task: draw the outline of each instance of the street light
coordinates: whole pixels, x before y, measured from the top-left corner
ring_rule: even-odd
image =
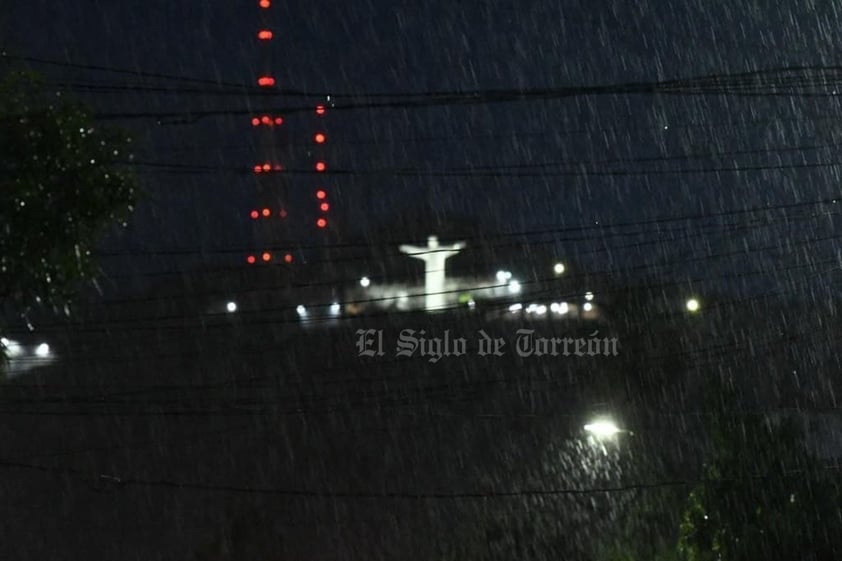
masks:
[[[360,279],[360,285],[364,288],[365,288],[369,287],[371,283],[370,279],[366,276],[365,276]]]
[[[564,264],[560,262],[559,262],[554,265],[553,270],[556,275],[560,275],[564,273],[566,269]]]
[[[238,307],[236,303],[236,302],[231,301],[226,304],[226,309],[229,313],[233,313],[237,311]]]
[[[698,299],[694,298],[689,298],[686,303],[686,308],[688,312],[694,313],[699,311],[700,307],[700,303]]]
[[[598,438],[609,438],[615,435],[621,431],[614,422],[609,420],[599,420],[585,425],[584,430],[592,434]]]
[[[634,434],[631,431],[620,429],[614,421],[609,418],[598,418],[587,424],[582,428],[587,432],[598,440],[605,440],[614,438],[618,433],[627,433],[630,435]]]

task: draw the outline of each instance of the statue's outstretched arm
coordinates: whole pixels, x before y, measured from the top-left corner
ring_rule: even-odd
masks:
[[[428,251],[428,248],[412,246],[410,245],[403,245],[399,246],[399,251],[406,253],[423,253]]]

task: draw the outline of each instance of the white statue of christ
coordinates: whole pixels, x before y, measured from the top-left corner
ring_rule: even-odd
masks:
[[[425,311],[439,310],[445,308],[445,263],[446,259],[459,253],[465,246],[464,241],[445,246],[440,245],[437,236],[428,236],[427,247],[420,247],[402,244],[399,248],[401,252],[406,253],[411,257],[423,260],[425,264]]]

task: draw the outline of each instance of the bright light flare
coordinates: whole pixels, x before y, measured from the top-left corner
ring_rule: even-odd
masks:
[[[588,424],[583,427],[585,431],[600,439],[610,438],[621,432],[622,432],[619,428],[613,421],[606,419],[600,419]]]

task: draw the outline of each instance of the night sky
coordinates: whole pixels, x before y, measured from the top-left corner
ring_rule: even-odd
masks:
[[[419,206],[433,207],[443,220],[451,211],[472,215],[488,225],[488,234],[608,224],[822,199],[837,195],[838,167],[799,167],[834,161],[838,104],[829,98],[656,95],[579,95],[559,100],[364,109],[331,112],[323,121],[330,138],[325,154],[336,174],[326,178],[333,195],[331,221],[344,239],[371,240],[377,226],[411,214]],[[837,49],[834,7],[802,5],[761,11],[749,2],[712,4],[539,2],[454,4],[338,3],[277,3],[272,66],[282,89],[333,94],[337,104],[365,94],[534,88],[616,84],[738,72],[791,65],[833,64]],[[289,111],[278,141],[285,166],[299,169],[317,120],[309,109],[322,97],[254,96],[261,56],[254,36],[260,11],[247,2],[101,4],[85,1],[68,4],[36,1],[12,5],[7,24],[5,43],[8,53],[40,59],[242,84],[249,89],[233,95],[209,95],[215,86],[31,63],[54,84],[129,86],[108,93],[68,88],[103,116],[143,113],[143,118],[108,118],[104,122],[132,129],[136,139],[138,168],[147,197],[125,231],[105,245],[111,251],[185,250],[178,258],[109,259],[103,267],[141,271],[239,262],[243,250],[258,249],[246,212],[260,204],[251,175],[230,170],[251,167],[258,152],[247,110],[305,108],[301,113]],[[659,260],[683,254],[733,252],[733,236],[694,236],[695,223],[681,224],[695,241],[657,248]],[[312,174],[295,174],[288,179],[294,217],[310,225],[316,215],[302,194],[312,192]],[[604,245],[596,231],[587,242],[563,244],[563,252],[593,268],[606,267]],[[607,251],[608,267],[652,258],[652,246],[641,249]],[[312,228],[296,228],[282,243],[320,244],[330,241]],[[155,115],[205,109],[223,111],[187,124]],[[768,229],[740,236],[736,249],[763,245]],[[821,237],[820,225],[808,221],[783,234]],[[220,167],[225,172],[172,170],[160,164]],[[137,85],[191,88],[191,93],[139,91]],[[773,268],[780,258],[753,254],[752,262]],[[785,169],[734,172],[721,170],[782,165]],[[469,170],[457,177],[441,177],[442,170]]]

